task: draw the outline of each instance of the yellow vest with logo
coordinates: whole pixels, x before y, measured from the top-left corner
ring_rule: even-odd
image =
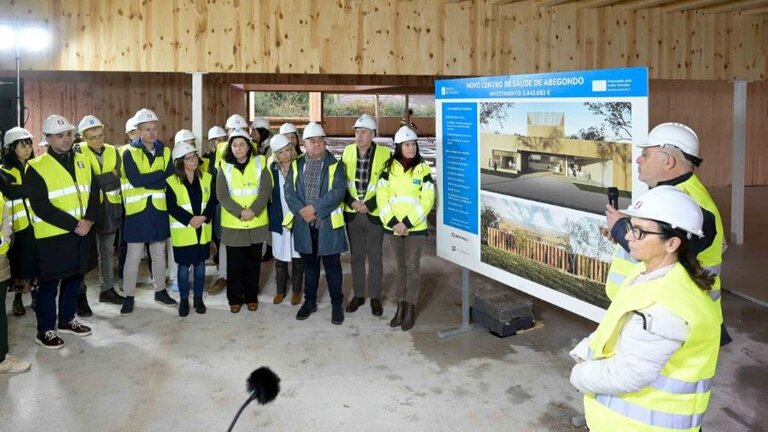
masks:
[[[704,269],[715,275],[715,282],[709,296],[718,304],[719,322],[722,322],[722,311],[720,305],[721,286],[720,277],[722,259],[724,236],[723,224],[719,210],[704,186],[694,173],[688,180],[674,186],[684,191],[701,207],[713,214],[715,218],[716,235],[709,247],[698,254],[697,258]],[[629,272],[637,262],[620,246],[616,244],[606,283],[606,294],[611,300]]]
[[[342,209],[344,204],[342,203],[330,213],[332,229],[337,229],[345,226],[344,218]],[[328,187],[327,191],[331,190],[333,186],[333,181],[338,164],[339,163],[332,163],[328,168]],[[292,212],[287,212],[284,216],[282,223],[282,225],[289,229],[292,228],[295,216]],[[294,190],[296,189],[298,182],[298,160],[294,160],[292,163],[292,167]]]
[[[261,174],[264,169],[267,169],[264,156],[251,156],[243,172],[233,166],[235,165],[225,162],[221,162],[221,173],[226,178],[229,194],[233,201],[245,208],[249,207],[258,197],[258,193],[260,185]],[[244,221],[240,220],[240,214],[233,215],[222,206],[221,221],[223,227],[238,229],[250,229],[264,226],[268,224],[268,216],[266,207],[255,217],[248,221]]]
[[[669,359],[654,382],[640,391],[618,395],[586,394],[584,400],[587,423],[592,432],[614,431],[631,432],[663,432],[679,431],[699,432],[708,403],[719,351],[720,331],[717,306],[706,293],[695,284],[681,264],[677,263],[666,275],[661,278],[629,286],[625,284],[620,287],[605,315],[592,337],[590,345],[590,361],[612,357],[615,352],[620,333],[634,311],[645,309],[655,304],[660,305],[687,322],[689,330],[688,337],[682,345]],[[638,263],[626,278],[628,283],[645,269],[644,264]]]
[[[74,153],[75,180],[62,165],[47,153],[30,160],[28,169],[34,169],[44,181],[46,185],[50,202],[55,207],[67,213],[79,221],[84,218],[88,203],[92,178],[92,172],[89,162],[82,154]],[[33,225],[35,238],[40,239],[47,238],[70,233],[51,224],[33,214]],[[62,253],[69,253],[72,251],[62,251]]]
[[[203,245],[211,242],[212,232],[212,227],[208,221],[202,225],[202,232],[198,241],[197,229],[189,225],[185,225],[178,221],[169,214],[171,236],[172,246],[178,247],[188,246],[198,244]],[[171,189],[175,195],[177,204],[191,214],[194,214],[187,189],[177,175],[173,175],[166,180]],[[209,173],[203,172],[200,183],[202,194],[202,199],[200,211],[204,211],[207,204],[211,197],[212,177]]]
[[[86,143],[81,143],[79,147],[82,154],[88,159],[95,174],[98,175],[113,171],[117,166],[117,151],[114,146],[107,144],[103,144],[104,148],[102,155],[102,164],[100,164],[96,155]],[[101,191],[100,198],[100,202],[103,202],[105,194],[110,203],[118,205],[122,203],[122,197],[119,189],[111,191]]]
[[[389,172],[379,180],[379,197],[380,218],[385,229],[391,232],[393,230],[388,226],[394,217],[401,221],[407,217],[413,226],[409,230],[414,232],[427,230],[427,217],[434,204],[435,198],[434,184],[431,180],[431,169],[426,162],[421,162],[406,173],[399,161],[393,160]]]
[[[348,192],[354,199],[366,202],[375,197],[378,181],[381,174],[387,161],[391,157],[391,153],[385,146],[372,144],[373,149],[372,160],[370,166],[370,176],[366,192],[362,200],[358,195],[356,184],[357,178],[357,168],[358,152],[356,144],[352,144],[345,147],[342,156],[342,161],[344,162],[348,181]],[[357,212],[351,207],[344,203],[344,211],[352,213]],[[378,207],[369,213],[373,216],[378,216],[380,209]]]
[[[147,207],[147,201],[152,198],[152,203],[155,208],[161,211],[167,210],[165,199],[165,189],[150,189],[142,187],[135,187],[128,181],[124,167],[121,180],[123,199],[126,216],[139,213]],[[139,148],[131,146],[125,151],[131,154],[133,160],[137,167],[140,174],[147,174],[158,171],[165,171],[168,163],[171,159],[171,150],[167,147],[163,147],[163,155],[159,157],[155,157],[151,165],[145,154],[143,148]]]
[[[29,208],[29,203],[27,199],[17,199],[13,200],[4,201],[4,205],[8,208],[8,212],[11,219],[12,228],[13,232],[18,232],[26,228],[30,225]],[[5,172],[13,176],[17,185],[22,185],[22,175],[18,168],[14,167],[12,168],[0,167]]]
[[[0,234],[0,255],[5,255],[8,251],[10,246],[10,242],[8,241]],[[0,197],[0,209],[4,208],[6,205],[6,203],[3,196],[1,194]],[[0,227],[2,224],[2,217],[0,217]]]

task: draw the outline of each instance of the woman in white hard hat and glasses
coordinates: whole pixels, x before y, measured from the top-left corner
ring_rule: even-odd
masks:
[[[578,361],[571,373],[570,382],[584,394],[585,414],[590,431],[699,431],[708,403],[719,352],[720,328],[717,307],[708,294],[714,278],[704,270],[689,249],[691,236],[703,236],[701,208],[685,193],[673,186],[658,186],[650,191],[623,213],[631,217],[631,230],[626,234],[631,256],[639,261],[621,285],[597,330],[579,344],[570,354]]]

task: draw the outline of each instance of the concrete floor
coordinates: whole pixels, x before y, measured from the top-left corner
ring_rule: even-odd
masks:
[[[198,431],[225,430],[246,395],[245,381],[252,369],[269,365],[281,378],[281,393],[271,405],[246,408],[235,430],[316,431],[561,431],[578,430],[570,425],[571,417],[581,412],[581,397],[567,382],[572,362],[567,354],[577,341],[595,328],[595,324],[556,307],[535,300],[536,312],[544,327],[501,340],[481,329],[441,341],[435,332],[460,324],[460,268],[435,257],[433,236],[422,262],[424,288],[416,327],[408,333],[387,326],[395,307],[387,300],[383,318],[372,317],[368,305],[348,317],[342,326],[331,325],[327,293],[323,289],[319,311],[304,322],[295,321],[296,306],[270,304],[274,289],[272,264],[263,264],[261,306],[257,312],[229,313],[224,294],[206,297],[209,313],[179,318],[175,310],[153,304],[149,284],[139,290],[136,313],[129,317],[119,317],[118,306],[97,304],[95,288],[90,293],[95,316],[83,320],[94,327],[94,335],[82,338],[65,334],[66,347],[58,351],[46,351],[33,343],[35,319],[30,313],[20,318],[9,316],[12,353],[33,363],[30,373],[0,376],[0,417],[3,431]],[[723,302],[727,323],[736,341],[723,350],[704,430],[712,431],[758,431],[768,429],[763,403],[768,397],[768,309],[726,293]],[[476,292],[506,287],[482,276],[472,275],[471,283]],[[346,291],[351,285],[348,257],[344,261]],[[389,271],[383,283],[388,294],[392,284]],[[87,278],[94,288],[95,274]]]

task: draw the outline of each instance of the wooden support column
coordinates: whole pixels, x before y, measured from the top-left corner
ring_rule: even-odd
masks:
[[[323,100],[321,92],[309,92],[309,117],[310,121],[321,123],[323,122]]]

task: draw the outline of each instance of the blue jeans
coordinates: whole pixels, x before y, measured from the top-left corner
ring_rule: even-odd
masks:
[[[196,297],[202,297],[205,279],[205,261],[201,261],[193,265],[189,265],[177,264],[177,278],[179,289],[180,299],[188,299],[189,295],[190,283],[189,279],[190,271],[190,267],[194,267],[194,278],[193,295]]]
[[[76,304],[76,298],[84,277],[81,273],[62,279],[57,279],[41,282],[38,289],[36,310],[37,322],[37,329],[40,333],[56,329],[57,314],[56,301],[57,292],[60,282],[60,287],[58,309],[58,319],[59,323],[67,323],[75,318]]]

